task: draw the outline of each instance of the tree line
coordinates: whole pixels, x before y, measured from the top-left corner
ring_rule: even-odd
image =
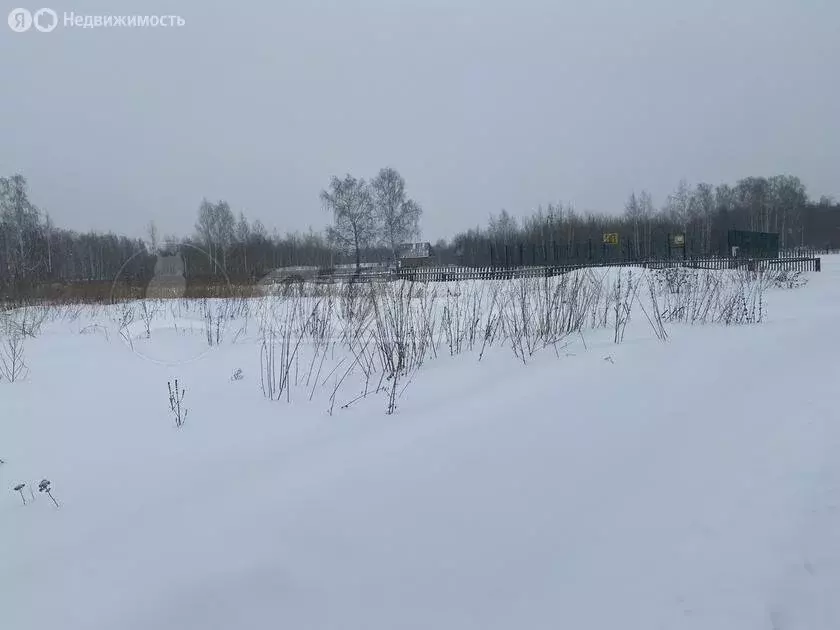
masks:
[[[0,291],[7,294],[23,292],[34,284],[86,279],[111,280],[119,273],[130,281],[146,277],[154,265],[154,257],[150,255],[141,239],[132,239],[112,234],[81,233],[56,227],[47,213],[43,213],[30,201],[27,180],[19,174],[8,178],[0,177]]]
[[[438,257],[443,264],[457,263],[475,266],[517,264],[521,262],[586,259],[603,251],[604,234],[618,234],[615,256],[624,259],[656,258],[678,254],[696,256],[729,254],[727,234],[731,230],[745,230],[778,234],[781,249],[840,249],[840,205],[827,196],[815,201],[809,199],[805,187],[797,176],[782,175],[773,177],[747,177],[733,185],[700,183],[693,186],[682,180],[660,207],[656,207],[651,194],[645,190],[630,193],[621,215],[576,212],[573,206],[560,203],[541,207],[531,216],[520,221],[503,210],[497,215],[491,214],[487,225],[474,228],[437,243]]]
[[[305,235],[267,236],[265,228],[259,220],[250,223],[242,211],[236,217],[227,201],[210,202],[206,198],[201,202],[195,227],[196,233],[192,239],[165,239],[164,250],[170,252],[178,250],[186,260],[187,275],[255,281],[277,267],[302,265],[324,267],[351,263],[360,269],[362,262],[390,260],[396,257],[399,245],[420,235],[419,222],[422,212],[421,206],[407,195],[404,178],[394,168],[384,168],[370,181],[347,174],[342,178],[334,177],[320,195],[324,208],[332,216],[333,222],[323,234],[312,231]],[[152,249],[158,249],[156,227],[150,223],[148,231]]]
[[[369,181],[348,175],[332,178],[319,197],[333,222],[323,231],[280,235],[275,229],[270,235],[260,220],[249,221],[243,212],[235,213],[226,200],[199,202],[194,235],[160,237],[154,223],[149,223],[145,239],[91,232],[83,233],[54,226],[50,216],[31,203],[27,179],[21,176],[0,177],[0,295],[20,295],[37,286],[72,283],[147,283],[154,274],[155,256],[178,253],[184,258],[187,277],[244,283],[257,281],[275,268],[300,265],[328,267],[340,264],[360,265],[367,261],[389,261],[397,256],[399,244],[420,238],[421,206],[407,195],[405,180],[394,168],[385,168]],[[485,224],[435,243],[436,262],[441,264],[492,265],[524,262],[526,257],[543,260],[589,256],[593,243],[601,247],[603,233],[617,233],[622,251],[629,257],[659,257],[671,253],[673,235],[683,234],[686,250],[693,255],[725,254],[727,231],[737,229],[779,233],[781,248],[840,248],[840,204],[830,198],[811,200],[798,177],[784,175],[772,177],[748,177],[732,185],[689,184],[683,180],[658,208],[647,190],[630,193],[622,214],[578,213],[571,205],[551,204],[520,220],[503,210]]]
[[[154,222],[149,222],[145,239],[90,232],[83,233],[55,227],[49,215],[31,203],[27,179],[22,176],[0,177],[0,297],[25,295],[34,288],[46,285],[74,283],[125,283],[145,286],[153,276],[157,255],[181,254],[188,278],[210,282],[254,283],[275,268],[302,265],[323,267],[367,261],[387,261],[395,256],[399,244],[419,235],[420,204],[407,197],[404,178],[393,168],[385,168],[369,181],[347,175],[341,179],[334,177],[320,195],[325,209],[332,215],[333,223],[324,232],[288,233],[281,236],[276,229],[270,235],[259,219],[250,222],[243,212],[235,214],[226,200],[211,202],[205,198],[199,204],[194,234],[186,236],[161,236]]]

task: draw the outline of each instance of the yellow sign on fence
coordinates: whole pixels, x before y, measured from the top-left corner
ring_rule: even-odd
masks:
[[[683,234],[677,234],[673,236],[673,245],[677,247],[684,247],[685,245],[685,235]]]
[[[619,241],[619,233],[603,233],[603,243],[611,245],[618,245]]]

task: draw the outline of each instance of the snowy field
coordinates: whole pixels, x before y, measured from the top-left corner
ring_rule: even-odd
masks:
[[[840,311],[840,257],[824,257],[823,272],[782,279],[726,272],[595,271],[544,281],[382,286],[350,292],[307,286],[301,295],[222,301],[160,300],[104,307],[31,308],[3,313],[0,337],[7,368],[0,385],[0,628],[4,630],[200,630],[289,628],[295,630],[840,629]],[[177,429],[166,384],[177,378],[187,414]],[[11,355],[24,359],[11,383],[8,366]],[[56,505],[37,485],[48,478]]]

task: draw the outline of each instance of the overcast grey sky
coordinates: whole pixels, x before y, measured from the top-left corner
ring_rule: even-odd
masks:
[[[643,0],[600,2],[549,0],[407,0],[216,2],[208,0],[55,1],[44,6],[80,15],[177,14],[186,19],[184,28],[58,28],[51,33],[14,33],[5,23],[11,8],[40,9],[27,0],[5,1],[0,32],[0,174],[24,173],[30,180],[33,200],[51,213],[57,224],[78,229],[112,230],[139,236],[152,218],[163,233],[191,233],[201,197],[228,200],[233,209],[281,230],[321,229],[328,221],[317,196],[333,174],[371,177],[382,166],[395,166],[406,179],[409,193],[424,207],[423,235],[430,240],[482,223],[502,208],[521,216],[550,201],[572,202],[580,210],[619,212],[632,189],[649,188],[658,205],[681,178],[718,183],[751,175],[798,174],[812,195],[840,195],[840,2],[836,0]]]

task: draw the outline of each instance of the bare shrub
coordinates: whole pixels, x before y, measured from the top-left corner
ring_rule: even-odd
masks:
[[[287,403],[290,399],[290,375],[292,367],[298,357],[298,352],[306,334],[306,325],[296,325],[296,309],[285,301],[280,301],[282,313],[269,312],[269,320],[265,322],[267,327],[263,329],[260,357],[261,386],[264,395],[271,400],[279,400],[285,392]],[[279,345],[279,358],[276,354]]]
[[[643,300],[639,300],[640,306],[656,337],[661,341],[668,341],[668,334],[663,319],[663,308],[660,302],[656,280],[653,274],[646,274],[647,296],[650,302],[650,308],[646,308]]]
[[[402,281],[397,283],[388,285],[382,290],[371,289],[371,300],[374,312],[372,333],[384,377],[388,384],[386,388],[387,393],[386,414],[393,414],[398,400],[405,388],[400,389],[400,384],[404,378],[410,382],[411,377],[423,363],[430,345],[421,320],[415,319],[415,313],[412,308],[415,287],[414,283]]]
[[[771,285],[776,288],[792,289],[801,287],[807,284],[807,278],[801,271],[775,270],[768,270],[764,272]]]
[[[678,322],[692,324],[721,323],[727,325],[755,323],[763,321],[765,314],[764,293],[768,286],[768,278],[761,272],[744,270],[722,272],[709,270],[682,269],[678,275],[669,269],[667,273],[657,272],[657,281],[661,289],[659,293],[660,303],[659,316],[663,322]]]
[[[385,394],[385,414],[393,414],[403,393],[425,361],[442,353],[452,356],[475,351],[479,362],[491,347],[508,347],[524,365],[538,352],[551,347],[558,357],[572,335],[582,337],[587,327],[611,330],[614,343],[622,343],[637,301],[658,339],[665,341],[669,336],[666,327],[673,323],[701,324],[706,323],[738,324],[762,321],[765,312],[764,289],[773,286],[771,274],[695,269],[668,269],[656,271],[616,268],[605,270],[580,270],[557,276],[451,283],[432,283],[403,280],[380,283],[351,282],[321,287],[294,295],[275,294],[229,307],[225,313],[214,312],[214,321],[233,317],[233,310],[248,315],[253,307],[262,340],[260,347],[261,383],[264,395],[271,400],[290,399],[293,387],[304,386],[311,401],[319,388],[326,388],[329,414],[375,394]]]
[[[603,279],[593,274],[581,273],[549,278],[528,278],[511,281],[513,285],[501,307],[502,332],[517,357],[524,362],[540,350],[551,346],[559,356],[560,344],[573,334],[580,333],[588,320],[596,318],[603,287]],[[605,300],[605,304],[611,304],[610,300]]]
[[[13,330],[0,340],[0,376],[11,383],[13,383],[24,378],[28,375],[29,371],[24,358],[24,335],[18,330]]]
[[[151,325],[160,309],[160,303],[156,300],[140,300],[139,317],[144,324],[146,337],[147,339],[151,339]]]
[[[47,305],[33,305],[25,304],[18,308],[6,310],[0,316],[0,333],[11,336],[17,335],[34,338],[39,334],[43,325],[48,319],[51,313],[55,313],[58,311]]]
[[[478,358],[479,362],[484,356],[487,348],[492,347],[500,333],[502,326],[502,314],[503,304],[500,295],[500,283],[495,281],[491,283],[490,297],[490,301],[483,315],[480,325],[481,340],[482,342]]]
[[[176,427],[180,428],[184,423],[188,413],[188,410],[182,406],[185,395],[185,389],[179,387],[178,379],[174,379],[174,387],[172,382],[168,382],[169,404],[170,410],[175,421]]]
[[[133,340],[129,328],[133,322],[135,317],[135,311],[133,305],[128,302],[122,302],[119,306],[117,314],[117,324],[120,335],[133,349]]]
[[[623,341],[627,324],[629,323],[631,317],[632,307],[636,299],[639,288],[639,283],[634,282],[631,270],[627,270],[626,275],[619,269],[612,291],[615,312],[614,323],[614,343],[620,343]]]

